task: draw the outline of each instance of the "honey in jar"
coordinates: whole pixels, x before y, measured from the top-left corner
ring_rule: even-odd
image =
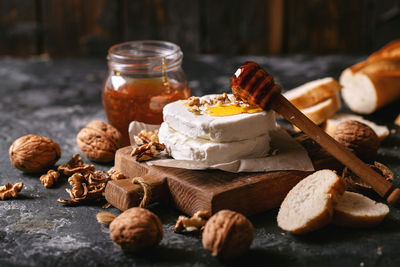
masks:
[[[176,100],[188,98],[190,94],[190,90],[188,86],[186,76],[181,67],[183,54],[178,46],[169,42],[159,41],[135,41],[116,45],[110,48],[108,58],[109,72],[105,79],[102,91],[102,96],[103,106],[109,123],[121,131],[125,139],[125,144],[129,144],[128,128],[131,121],[138,121],[150,124],[160,124],[163,119],[162,110],[165,105]]]

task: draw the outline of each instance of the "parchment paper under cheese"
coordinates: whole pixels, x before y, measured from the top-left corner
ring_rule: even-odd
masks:
[[[180,168],[193,170],[216,169],[235,173],[242,172],[264,172],[290,170],[313,171],[314,169],[312,162],[308,155],[307,151],[293,138],[283,129],[279,129],[270,133],[271,139],[271,146],[270,155],[266,157],[242,159],[222,164],[210,165],[197,161],[183,160],[176,160],[163,153],[158,157],[152,160],[145,162],[149,165]],[[129,135],[132,146],[136,147],[133,136],[138,134],[141,130],[152,131],[159,128],[159,125],[151,125],[134,121],[129,126]]]

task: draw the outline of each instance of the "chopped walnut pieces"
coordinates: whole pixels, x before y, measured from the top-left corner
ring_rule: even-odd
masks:
[[[190,106],[189,111],[196,115],[200,115],[201,113],[199,107],[196,105],[191,107]]]
[[[188,97],[187,102],[188,106],[200,106],[200,98],[198,97],[193,96],[189,98]]]
[[[104,191],[107,184],[112,178],[112,174],[117,175],[108,171],[95,170],[94,165],[89,165],[84,163],[79,155],[75,155],[67,164],[63,165],[64,174],[70,174],[68,181],[72,188],[70,189],[65,189],[70,196],[71,200],[66,200],[58,199],[57,201],[63,204],[72,205],[78,205],[82,203],[90,202],[94,202],[104,200]]]
[[[94,165],[91,165],[84,163],[80,155],[79,154],[75,154],[67,163],[58,167],[58,171],[63,173],[64,175],[69,176],[73,175],[75,173],[82,173],[94,171],[95,169]]]
[[[165,149],[165,145],[157,142],[150,142],[150,143],[142,145],[133,149],[131,156],[136,156],[136,160],[140,162],[140,161],[144,161],[149,160],[155,157],[162,151]]]
[[[21,182],[17,182],[19,183],[12,184],[8,183],[5,185],[0,187],[0,199],[3,200],[12,198],[16,198],[18,194],[22,189],[23,187],[23,183]]]
[[[188,110],[189,111],[196,115],[199,115],[206,111],[210,106],[217,106],[219,107],[224,106],[228,106],[232,105],[240,107],[247,108],[256,107],[255,105],[251,105],[246,102],[246,101],[241,99],[238,97],[234,96],[230,96],[226,93],[222,93],[224,94],[217,95],[212,98],[208,99],[201,99],[198,97],[191,97],[187,100],[186,105],[189,107]]]
[[[49,188],[53,186],[56,183],[60,176],[60,173],[54,170],[50,170],[45,174],[43,174],[40,178],[41,183],[47,188]]]
[[[172,230],[176,233],[180,233],[184,231],[189,232],[197,231],[202,230],[207,221],[211,216],[210,212],[206,211],[202,210],[204,211],[199,211],[194,214],[191,218],[189,218],[185,216],[179,216],[175,226]]]
[[[117,171],[113,168],[112,168],[107,172],[110,176],[111,180],[119,180],[128,178],[122,173],[123,172]]]
[[[146,143],[155,142],[159,142],[158,135],[158,130],[152,131],[148,131],[142,130],[136,137],[142,140],[142,144]],[[139,143],[138,145],[140,145]],[[135,140],[136,142],[136,139]]]
[[[72,200],[64,200],[58,199],[57,201],[64,204],[72,205],[90,201],[97,201],[102,200],[105,188],[107,183],[110,179],[111,176],[106,172],[98,170],[87,173],[76,173],[71,176],[68,180],[73,189],[66,189]]]
[[[222,104],[231,103],[231,101],[228,96],[227,93],[223,93],[222,95],[217,95],[215,98],[216,101],[220,101]]]

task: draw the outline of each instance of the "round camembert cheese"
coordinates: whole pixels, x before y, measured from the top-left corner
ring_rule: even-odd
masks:
[[[272,110],[268,111],[263,111],[255,113],[245,113],[229,116],[212,116],[206,113],[199,115],[189,111],[184,101],[180,100],[166,105],[163,110],[163,117],[165,122],[176,131],[194,139],[199,138],[205,139],[217,142],[228,142],[251,139],[267,133],[272,130],[276,130],[276,123],[274,113]],[[211,99],[218,95],[207,95],[200,98],[200,101]],[[232,97],[232,95],[227,96]]]
[[[269,133],[277,128],[273,111],[264,111],[260,110],[252,113],[244,113],[227,116],[219,116],[211,115],[206,111],[199,113],[191,112],[186,101],[176,101],[165,106],[163,111],[164,117],[164,121],[159,130],[159,139],[166,147],[166,151],[174,158],[180,160],[193,160],[205,162],[211,164],[227,163],[236,160],[244,158],[256,158],[266,156],[270,148],[270,137]],[[200,98],[202,102],[210,99],[214,99],[217,95],[208,95]],[[221,109],[219,106],[217,110]]]

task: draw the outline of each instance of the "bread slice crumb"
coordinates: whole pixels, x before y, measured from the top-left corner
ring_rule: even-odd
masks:
[[[373,227],[379,224],[386,216],[389,212],[389,209],[387,205],[383,203],[379,203],[369,198],[358,193],[346,191],[342,196],[338,198],[338,201],[334,208],[334,214],[332,222],[334,224],[346,227],[359,228],[368,228]]]
[[[336,202],[336,198],[345,191],[345,187],[338,175],[334,171],[328,170],[320,170],[300,181],[287,195],[281,205],[277,218],[278,226],[284,230],[294,234],[304,234],[321,228],[331,222],[333,214],[333,207]]]

